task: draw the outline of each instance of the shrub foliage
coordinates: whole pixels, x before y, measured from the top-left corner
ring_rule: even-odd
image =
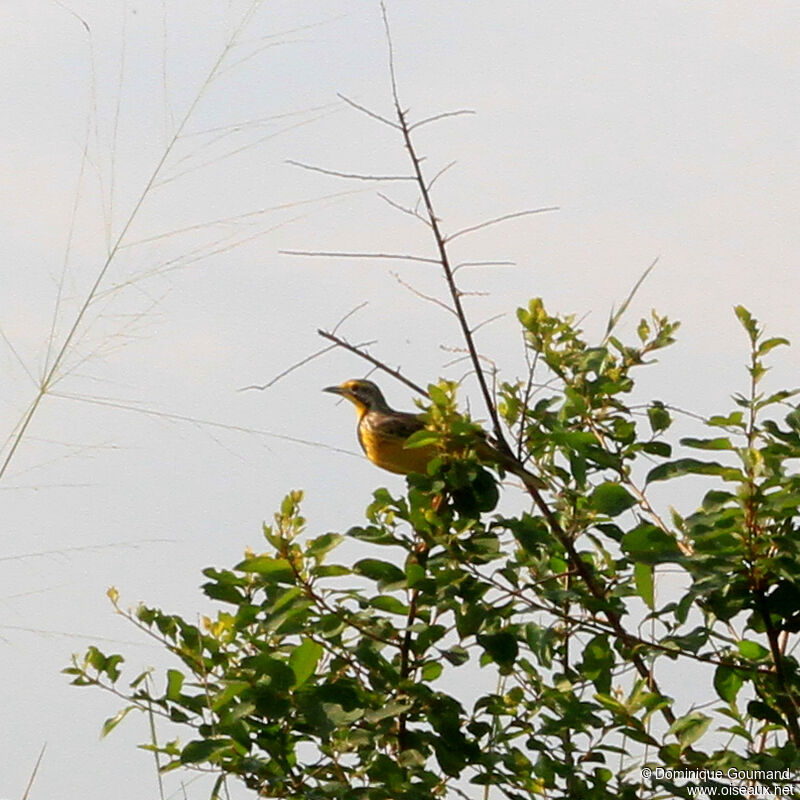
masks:
[[[677,325],[656,314],[640,322],[634,344],[617,339],[615,319],[601,342],[590,344],[572,318],[550,314],[538,298],[517,313],[528,347],[530,374],[498,386],[491,407],[513,472],[504,485],[477,460],[477,426],[457,408],[455,384],[432,384],[424,413],[428,428],[411,443],[439,446],[426,474],[410,475],[405,495],[377,490],[362,522],[344,533],[306,531],[299,492],[291,492],[264,533],[266,548],[228,569],[206,568],[203,592],[221,605],[217,616],[197,623],[146,605],[130,612],[114,607],[175,655],[175,666],[159,679],[149,673],[122,679],[122,656],[92,648],[67,669],[76,685],[101,687],[125,698],[125,707],[104,726],[108,732],[132,709],[177,723],[182,737],[156,747],[166,770],[182,767],[218,771],[217,793],[227,776],[240,779],[259,796],[351,800],[420,800],[433,797],[600,798],[687,797],[692,773],[702,783],[727,783],[715,770],[789,771],[798,768],[800,675],[793,648],[800,625],[800,537],[797,532],[800,478],[791,467],[800,456],[800,410],[791,404],[792,391],[762,392],[766,356],[785,339],[767,337],[745,308],[735,310],[751,345],[747,389],[733,397],[733,408],[693,424],[697,435],[674,441],[672,409],[662,402],[634,402],[635,376],[673,338]],[[669,510],[663,499],[684,475],[706,492],[695,511]],[[357,540],[365,556],[351,564],[335,560],[343,539]]]

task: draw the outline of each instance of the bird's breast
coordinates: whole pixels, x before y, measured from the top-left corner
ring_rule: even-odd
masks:
[[[415,420],[409,421],[400,418],[394,419],[381,414],[368,413],[362,416],[358,426],[358,436],[359,442],[368,459],[379,467],[398,474],[407,474],[411,472],[425,473],[428,462],[437,454],[434,446],[406,449],[405,444],[407,437],[424,426]]]

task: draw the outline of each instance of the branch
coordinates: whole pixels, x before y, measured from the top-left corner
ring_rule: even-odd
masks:
[[[380,115],[357,103],[339,92],[337,96],[348,105],[372,118],[385,124],[395,129],[398,129],[398,125],[390,120]]]
[[[405,112],[400,104],[394,65],[393,47],[385,4],[381,2],[381,7],[389,54],[389,68],[395,112],[399,123],[418,187],[431,227],[439,255],[439,262],[442,267],[460,327],[470,355],[482,395],[492,423],[493,431],[501,452],[511,456],[511,451],[506,441],[486,378],[481,368],[479,357],[461,301],[461,297],[456,285],[445,244],[446,240],[439,226],[439,222],[433,207],[429,189],[421,170],[421,161],[412,142]]]
[[[454,309],[436,297],[426,294],[415,288],[401,278],[399,274],[395,272],[389,273],[394,277],[397,282],[418,298],[433,303],[451,314],[455,314]]]
[[[427,225],[430,223],[415,210],[401,205],[379,191],[378,196],[394,209],[398,210]]]
[[[443,112],[421,120],[409,126],[409,131],[413,131],[415,129],[422,126],[442,119],[465,115],[475,115],[476,111],[469,109],[463,109],[451,112]]]
[[[355,173],[348,173],[324,168],[299,162],[291,159],[287,159],[286,163],[299,167],[306,170],[341,178],[370,181],[411,181],[415,180],[414,176],[386,176]]]
[[[638,279],[619,310],[610,314],[605,335],[603,342],[607,341],[611,333],[618,322],[627,309],[630,303],[645,280],[658,263],[660,257],[656,257],[649,266]]]
[[[272,386],[284,377],[313,360],[338,346],[336,342],[321,349],[293,364],[279,373],[266,383],[262,385],[252,385],[240,388],[238,391],[256,390],[264,390]],[[333,329],[334,334],[346,320],[368,304],[366,300],[353,308],[342,317]],[[355,347],[365,347],[375,343],[375,339],[368,342],[363,342]]]
[[[771,616],[765,594],[762,588],[757,588],[755,592],[756,606],[763,621],[774,665],[774,674],[781,694],[787,701],[783,708],[773,706],[778,713],[784,713],[792,742],[797,746],[800,742],[800,725],[798,721],[798,705],[787,678],[784,667],[784,657],[781,647],[779,633],[776,629]]]
[[[262,391],[271,387],[280,380],[302,366],[323,355],[336,347],[334,343],[318,350],[293,364],[276,375],[265,384],[257,384],[245,386],[237,390],[240,392],[254,390]]]
[[[516,475],[522,480],[526,490],[546,520],[553,534],[566,552],[571,566],[580,576],[590,593],[603,604],[607,604],[606,592],[595,576],[593,568],[581,557],[570,534],[563,529],[558,518],[540,493],[544,485],[540,479],[527,471],[514,455],[505,438],[498,414],[461,301],[446,247],[446,239],[442,233],[421,168],[421,161],[412,142],[406,115],[400,104],[396,78],[392,40],[385,4],[380,2],[388,48],[390,78],[395,110],[423,203],[428,216],[447,284],[486,407],[490,416],[499,454],[506,457],[501,466]],[[604,614],[615,633],[623,644],[631,650],[630,659],[651,690],[660,694],[654,675],[641,656],[634,651],[635,640],[623,627],[619,614],[607,608]],[[660,710],[669,724],[675,722],[675,716],[669,707]]]
[[[436,181],[446,172],[458,162],[454,160],[449,163],[438,171],[434,176],[428,183],[427,187],[429,192]]]
[[[327,257],[375,259],[406,260],[424,263],[440,264],[438,260],[425,257],[406,254],[369,253],[349,252],[313,251],[280,250],[279,254],[313,257]]]
[[[270,431],[245,427],[240,425],[229,424],[178,414],[160,411],[137,406],[114,400],[52,391],[49,396],[63,399],[82,402],[109,408],[133,412],[156,418],[188,423],[198,427],[240,432],[328,450],[353,456],[362,457],[352,451],[315,441],[304,439]]]
[[[537,209],[531,209],[512,213],[488,220],[469,227],[464,228],[446,237],[444,241],[449,242],[460,236],[506,221],[520,217],[560,210],[556,205],[551,207],[545,207]]]
[[[393,377],[424,397],[429,397],[428,392],[418,384],[409,379],[397,370],[391,368],[378,359],[350,344],[332,333],[319,329],[317,333],[324,338],[335,343],[335,344],[364,359],[380,370]]]

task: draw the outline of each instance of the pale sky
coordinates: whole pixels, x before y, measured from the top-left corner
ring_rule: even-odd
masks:
[[[378,190],[408,203],[409,187],[342,180],[287,165],[289,159],[350,173],[397,174],[408,170],[399,136],[343,104],[338,92],[382,114],[391,114],[385,38],[376,1],[258,3],[232,48],[224,49],[252,3],[169,0],[157,2],[12,2],[0,6],[0,205],[0,365],[6,378],[0,404],[4,459],[40,376],[57,351],[182,119],[193,109],[122,241],[54,377],[2,480],[0,680],[0,800],[20,798],[42,744],[48,745],[31,797],[140,799],[158,796],[151,758],[133,746],[147,739],[146,720],[130,719],[102,742],[97,733],[121,703],[97,691],[73,689],[58,671],[90,643],[127,655],[131,678],[145,666],[166,664],[161,652],[112,614],[104,591],[118,586],[124,607],[143,602],[192,616],[211,610],[200,594],[201,568],[235,564],[246,546],[262,549],[261,528],[289,489],[305,488],[310,531],[316,534],[357,524],[376,486],[402,491],[403,479],[377,471],[357,454],[353,414],[319,389],[365,373],[364,363],[341,351],[319,358],[262,392],[237,390],[265,382],[325,344],[315,334],[367,301],[340,331],[353,342],[377,339],[372,351],[419,382],[461,377],[463,366],[444,368],[458,339],[453,318],[404,289],[393,273],[419,291],[443,296],[442,278],[432,265],[371,260],[297,258],[278,253],[283,249],[433,254],[424,229],[380,200]],[[464,271],[466,289],[489,293],[469,301],[474,321],[507,312],[478,336],[510,380],[523,365],[513,310],[539,294],[553,310],[575,312],[595,336],[653,258],[660,262],[632,304],[627,331],[652,307],[683,321],[678,345],[643,375],[642,394],[706,413],[728,409],[728,396],[745,385],[746,344],[731,307],[742,302],[776,334],[800,343],[799,250],[800,7],[796,2],[432,2],[388,0],[401,100],[418,117],[463,109],[476,111],[419,130],[429,176],[456,160],[435,186],[439,212],[449,232],[513,211],[558,205],[558,211],[509,222],[460,239],[453,247],[457,260],[512,260],[517,266]],[[795,385],[800,357],[797,349],[774,352],[773,386]],[[382,381],[392,404],[413,407],[403,385]],[[178,775],[166,777],[167,796],[181,796]],[[198,91],[223,52],[224,60],[194,106]],[[208,797],[208,784],[191,784],[188,798]],[[286,441],[267,434],[299,437],[318,446]]]

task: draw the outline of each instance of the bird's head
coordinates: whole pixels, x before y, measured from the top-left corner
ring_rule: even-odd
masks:
[[[354,404],[360,416],[369,411],[389,411],[390,409],[379,387],[371,381],[360,379],[353,379],[336,386],[325,387],[324,391],[340,395],[346,398]]]

